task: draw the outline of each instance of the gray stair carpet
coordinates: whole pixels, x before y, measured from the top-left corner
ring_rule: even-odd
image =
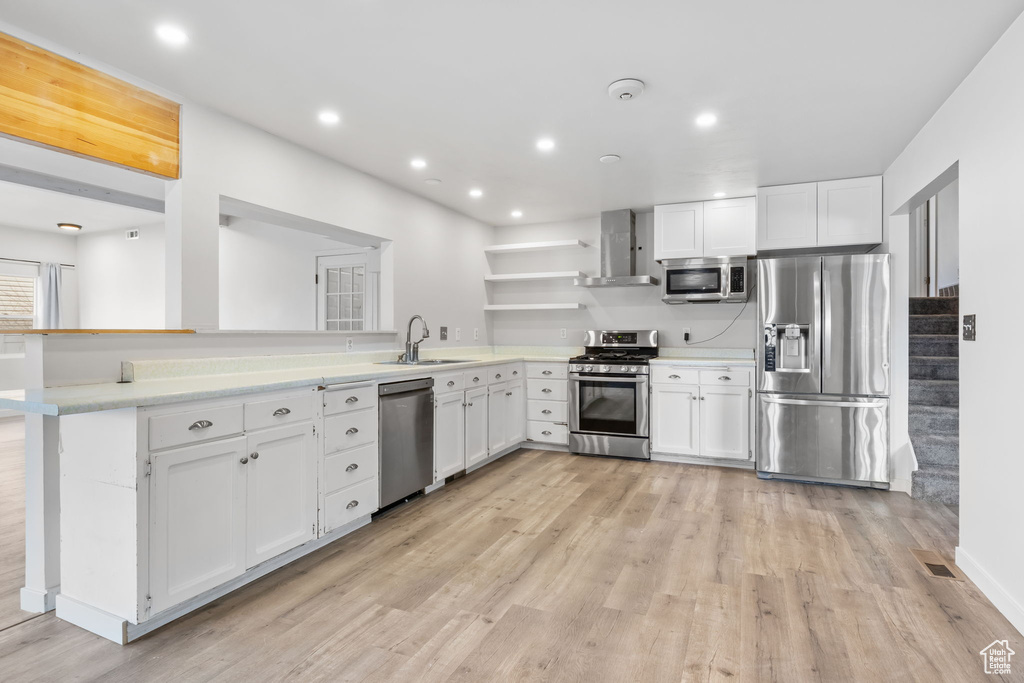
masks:
[[[909,431],[918,462],[918,470],[912,474],[912,497],[956,506],[959,500],[959,387],[958,330],[959,326],[958,297],[910,298],[909,357]]]

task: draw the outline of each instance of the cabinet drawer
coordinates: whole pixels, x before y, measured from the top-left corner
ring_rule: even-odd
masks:
[[[378,429],[376,409],[354,413],[332,416],[325,419],[324,431],[325,453],[333,453],[369,443],[376,442]]]
[[[491,366],[484,368],[487,372],[488,383],[492,384],[507,381],[511,378],[511,367],[507,365],[502,365],[498,366]]]
[[[206,408],[172,414],[149,417],[149,446],[151,450],[156,450],[221,438],[243,433],[243,405],[236,405]]]
[[[350,450],[328,455],[325,459],[325,474],[324,489],[325,493],[331,493],[369,478],[377,476],[379,463],[377,443],[371,443]]]
[[[378,478],[373,478],[353,485],[325,496],[325,523],[327,530],[331,530],[377,510],[379,503],[379,489]]]
[[[377,406],[377,387],[371,384],[358,386],[351,388],[340,386],[336,388],[331,388],[324,392],[324,415],[330,415],[354,411]]]
[[[563,401],[567,400],[567,381],[563,380],[536,380],[532,379],[528,381],[527,392],[527,398],[552,401]]]
[[[313,411],[312,394],[306,393],[301,395],[244,403],[244,425],[246,430],[253,430],[308,420],[312,418]]]
[[[536,442],[567,445],[568,441],[568,430],[567,426],[554,424],[549,422],[529,421],[527,424],[527,440]]]
[[[434,378],[434,388],[435,394],[440,394],[458,391],[463,391],[465,387],[465,374],[460,372],[458,373],[449,373],[436,375]]]
[[[530,363],[526,365],[527,377],[533,379],[567,379],[568,373],[568,364],[564,362],[559,363]]]
[[[562,401],[529,400],[527,406],[527,420],[533,420],[555,422],[567,422],[567,403]]]
[[[481,367],[476,369],[468,371],[464,373],[464,388],[468,390],[480,386],[486,386],[488,382],[488,377],[492,367]]]
[[[677,384],[699,384],[699,371],[694,368],[685,368],[674,366],[650,365],[652,383]]]
[[[750,373],[746,371],[701,370],[700,373],[700,385],[736,386],[747,387],[750,383]]]

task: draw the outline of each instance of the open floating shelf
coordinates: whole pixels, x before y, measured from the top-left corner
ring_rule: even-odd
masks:
[[[492,282],[540,281],[548,280],[572,279],[586,276],[582,271],[559,271],[557,272],[548,272],[526,273],[507,274],[489,275],[484,277],[485,281]]]
[[[484,306],[484,311],[517,311],[540,310],[577,310],[584,309],[585,305],[578,303],[547,303],[543,304],[522,304],[500,305],[488,305]]]
[[[587,247],[587,244],[579,240],[560,240],[554,241],[499,245],[490,246],[484,249],[485,253],[492,253],[496,254],[507,253],[516,253],[536,251],[566,249]]]

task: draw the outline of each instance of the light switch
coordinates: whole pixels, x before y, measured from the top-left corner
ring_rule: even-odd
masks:
[[[445,342],[448,338],[448,330],[447,326],[440,326],[440,340]]]
[[[963,330],[962,337],[964,341],[976,341],[976,314],[963,315]]]

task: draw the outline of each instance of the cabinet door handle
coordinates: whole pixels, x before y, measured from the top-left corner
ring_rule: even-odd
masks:
[[[542,412],[542,414],[548,415],[552,413],[553,412],[549,409],[544,409],[540,412]]]
[[[553,391],[549,388],[543,388],[542,391],[544,393],[550,393]]]
[[[355,396],[351,396],[347,398],[345,402],[350,404],[358,402],[359,398]]]
[[[349,472],[356,470],[359,466],[355,463],[353,463],[346,467],[346,471]]]
[[[352,427],[345,431],[347,435],[350,435],[358,433],[358,429],[354,427]]]
[[[203,419],[195,422],[188,427],[189,431],[193,431],[201,429],[205,429],[213,426],[212,421]]]
[[[274,411],[272,415],[275,416],[284,416],[290,414],[290,409],[282,407]]]
[[[257,452],[253,452],[249,457],[253,460],[257,460],[259,456],[259,453]]]
[[[248,457],[243,457],[240,459],[240,463],[244,465],[248,463],[249,461]]]
[[[567,423],[565,422],[557,422],[553,424],[564,426],[567,426]]]
[[[702,396],[701,395],[700,400],[704,401],[702,400],[705,400],[705,398],[706,397]]]
[[[549,375],[553,374],[551,370],[545,370],[541,372],[544,375]]]
[[[675,374],[667,376],[670,379],[680,379],[680,376]]]
[[[349,502],[346,507],[347,509],[351,509],[358,506],[359,502],[356,500],[352,500],[354,501]]]
[[[512,397],[512,392],[506,392],[505,395],[510,397],[511,395]]]
[[[552,432],[548,430],[544,430],[543,432],[542,430],[542,435],[548,436],[552,434]]]
[[[513,371],[512,374],[514,376],[518,375],[518,371]]]
[[[692,396],[692,400],[696,401],[697,399],[697,397],[696,396]]]
[[[465,404],[463,405],[468,405],[468,407],[473,407],[474,404],[471,402],[467,403],[469,404]]]
[[[730,381],[733,379],[729,376],[725,375],[718,377],[718,380],[723,381]]]
[[[453,387],[455,384],[456,383],[452,380],[447,382],[447,386],[449,387]]]
[[[495,375],[496,379],[500,379],[502,375],[499,373],[498,373]]]

